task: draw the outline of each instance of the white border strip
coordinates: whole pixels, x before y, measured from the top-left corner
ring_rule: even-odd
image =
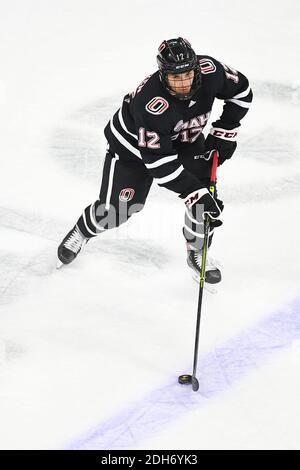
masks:
[[[139,150],[138,150],[129,143],[116,129],[113,124],[112,119],[110,121],[110,127],[112,132],[119,142],[125,147],[132,153],[141,159],[141,155]]]
[[[250,102],[246,102],[235,99],[228,99],[230,100],[226,100],[226,102],[231,102],[241,107],[246,108],[250,108],[251,104]]]
[[[119,157],[116,153],[115,155],[111,161],[111,163],[109,175],[109,180],[107,193],[106,200],[105,209],[108,210],[109,210],[110,206],[110,201],[112,190],[113,183],[113,179],[116,161],[119,160]]]
[[[184,169],[184,168],[181,164],[180,167],[176,170],[170,174],[164,177],[160,178],[155,178],[155,179],[159,185],[167,183],[167,182],[171,181],[180,175]]]
[[[122,112],[122,108],[120,108],[118,115],[118,116],[121,126],[126,133],[130,135],[137,140],[138,140],[138,139],[137,135],[134,134],[128,131],[128,130],[123,119]]]
[[[176,155],[167,156],[160,159],[152,163],[147,164],[146,162],[145,165],[148,168],[146,169],[150,169],[158,167],[169,162],[177,159],[178,157],[177,153]]]
[[[250,86],[248,86],[248,88],[244,91],[234,96],[233,95],[233,99],[237,99],[245,97],[249,94],[251,90]]]

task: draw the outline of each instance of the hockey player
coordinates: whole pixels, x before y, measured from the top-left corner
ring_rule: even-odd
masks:
[[[211,241],[214,228],[222,224],[219,218],[224,205],[217,197],[213,198],[208,192],[212,150],[219,150],[219,165],[231,158],[236,148],[240,121],[246,114],[252,100],[252,93],[247,79],[243,74],[207,55],[196,55],[189,42],[180,37],[163,41],[159,48],[157,58],[158,70],[143,81],[135,91],[125,96],[121,106],[106,126],[104,131],[108,144],[104,165],[99,198],[85,209],[76,224],[63,240],[57,250],[60,263],[67,264],[73,261],[88,240],[127,221],[130,216],[143,208],[153,180],[160,186],[177,193],[187,207],[183,232],[187,242],[187,263],[198,276],[201,265],[201,250],[203,242],[203,215],[208,214],[211,220],[209,245]],[[215,98],[224,100],[223,113],[213,124],[205,140],[203,130],[209,119]],[[221,281],[221,272],[208,255],[206,267],[206,282],[215,283]]]

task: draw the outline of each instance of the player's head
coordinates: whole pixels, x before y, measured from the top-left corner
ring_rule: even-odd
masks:
[[[174,96],[179,99],[184,100],[190,99],[200,87],[201,83],[201,73],[197,57],[189,42],[185,39],[180,37],[175,39],[165,40],[162,42],[158,50],[157,61],[160,72],[161,81],[165,88]]]

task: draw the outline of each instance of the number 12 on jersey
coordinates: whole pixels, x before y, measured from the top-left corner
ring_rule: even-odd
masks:
[[[138,133],[139,138],[138,141],[138,145],[141,147],[146,147],[152,149],[159,149],[160,145],[159,140],[160,140],[159,136],[156,132],[150,131],[146,131],[144,127],[140,127]]]

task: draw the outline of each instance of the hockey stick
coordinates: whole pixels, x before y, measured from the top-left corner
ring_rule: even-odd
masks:
[[[206,213],[204,224],[204,238],[202,252],[202,258],[200,279],[199,290],[198,303],[197,316],[196,329],[195,342],[194,353],[193,372],[192,376],[187,374],[184,374],[178,377],[179,384],[192,384],[193,391],[197,391],[199,388],[199,384],[198,380],[196,376],[197,369],[198,355],[199,344],[200,330],[200,324],[202,305],[203,293],[205,278],[205,271],[209,237],[210,219]],[[214,198],[216,190],[216,176],[218,164],[218,151],[214,151],[213,156],[213,160],[211,173],[209,190],[211,194]]]

